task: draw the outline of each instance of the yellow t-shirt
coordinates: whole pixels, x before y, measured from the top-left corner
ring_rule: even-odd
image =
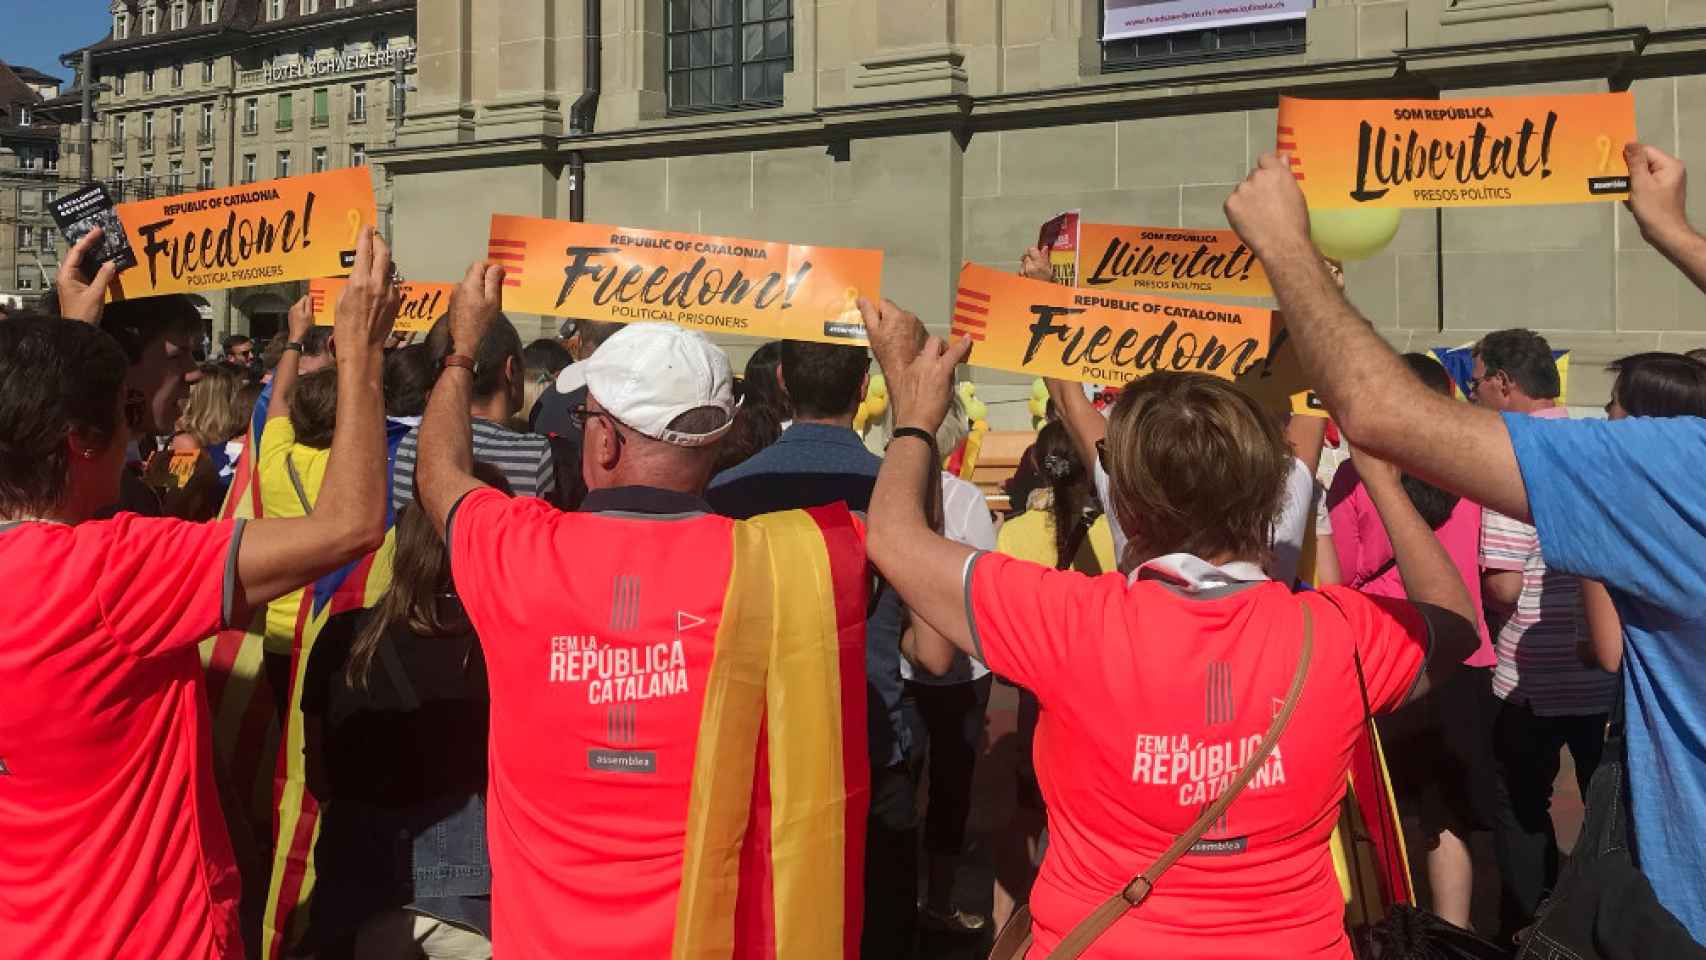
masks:
[[[261,516],[283,518],[304,517],[307,512],[286,463],[293,465],[310,507],[317,502],[330,454],[330,449],[317,449],[298,444],[292,424],[286,415],[267,420],[261,438],[256,465],[261,495]],[[264,648],[268,653],[289,654],[302,597],[300,589],[268,603]]]
[[[998,533],[997,550],[1008,556],[1054,568],[1058,559],[1052,510],[1032,509],[1004,523]],[[1078,549],[1072,568],[1083,573],[1094,575],[1117,570],[1112,537],[1106,516],[1101,516],[1095,521]]]

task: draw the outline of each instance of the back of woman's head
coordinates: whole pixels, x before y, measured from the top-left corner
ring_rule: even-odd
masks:
[[[67,437],[74,432],[93,448],[102,448],[120,436],[120,399],[128,361],[117,341],[99,329],[86,323],[37,316],[13,315],[0,322],[0,516],[42,515],[65,501],[70,453]]]
[[[1052,522],[1057,559],[1071,559],[1064,556],[1069,552],[1076,553],[1075,539],[1082,545],[1082,537],[1075,537],[1078,525],[1095,519],[1086,509],[1093,506],[1092,488],[1089,475],[1064,424],[1059,421],[1048,421],[1038,432],[1034,453],[1043,482],[1050,489]]]
[[[781,422],[776,411],[765,403],[745,402],[738,407],[731,428],[718,443],[716,461],[712,475],[739,465],[776,441],[781,433]]]
[[[248,411],[241,407],[241,396],[244,380],[238,373],[221,364],[201,364],[200,379],[191,387],[181,429],[201,448],[216,447],[242,433],[247,425]]]
[[[1183,551],[1210,560],[1265,559],[1292,457],[1278,421],[1229,383],[1201,373],[1158,372],[1127,385],[1112,412],[1105,441],[1114,513],[1135,547],[1150,557]]]
[[[1683,416],[1706,417],[1706,365],[1685,355],[1662,352],[1648,352],[1625,357],[1609,365],[1618,374],[1613,389],[1613,397],[1626,414],[1633,417],[1672,417]]]
[[[1087,476],[1083,463],[1064,424],[1059,421],[1047,421],[1039,431],[1035,443],[1035,458],[1044,481],[1052,488],[1083,481]]]
[[[317,449],[327,449],[331,446],[336,418],[337,394],[337,371],[332,367],[299,377],[291,394],[289,416],[298,444]]]
[[[430,347],[425,342],[401,347],[390,352],[384,360],[383,379],[386,413],[390,417],[417,417],[424,414],[428,394],[435,378],[434,363]]]
[[[781,391],[778,376],[781,354],[781,341],[771,341],[760,346],[749,359],[744,369],[741,384],[743,404],[757,403],[765,405],[776,411],[779,419],[785,420],[791,418],[791,409],[786,397]]]

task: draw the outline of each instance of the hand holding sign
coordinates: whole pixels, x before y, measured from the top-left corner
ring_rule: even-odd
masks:
[[[934,434],[945,418],[951,401],[954,369],[970,353],[972,342],[962,338],[950,344],[934,336],[927,336],[917,317],[885,299],[876,307],[867,299],[859,299],[858,304],[873,352],[884,375],[897,428],[912,427]]]
[[[1629,143],[1623,151],[1630,171],[1630,195],[1627,203],[1645,239],[1656,246],[1663,247],[1692,231],[1686,216],[1686,170],[1682,162],[1657,148],[1639,143]]]
[[[506,272],[504,266],[483,260],[473,264],[452,296],[448,312],[452,352],[473,358],[479,344],[500,314]]]
[[[111,260],[102,263],[91,279],[85,279],[83,263],[101,243],[104,233],[101,227],[95,226],[71,247],[57,270],[55,282],[61,316],[95,325],[99,324],[103,314],[107,291],[118,274],[118,263]]]
[[[1225,201],[1224,210],[1228,220],[1238,234],[1263,263],[1286,251],[1301,251],[1313,256],[1308,205],[1290,169],[1289,158],[1284,154],[1268,153],[1261,156],[1256,167]]]
[[[1030,279],[1048,282],[1053,281],[1053,271],[1048,248],[1041,246],[1035,246],[1026,249],[1021,257],[1020,275]]]
[[[371,351],[374,356],[380,355],[402,302],[394,280],[390,246],[370,227],[364,229],[358,239],[354,264],[348,283],[335,308],[334,340],[340,351],[340,363],[356,352]]]

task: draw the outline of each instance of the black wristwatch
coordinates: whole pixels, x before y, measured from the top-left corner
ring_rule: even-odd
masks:
[[[282,350],[287,351],[294,350],[300,353],[305,353],[305,343],[298,341],[287,341],[283,346]]]
[[[936,439],[931,432],[915,427],[899,427],[893,431],[885,450],[896,440],[906,437],[914,437],[922,440],[934,450]]]

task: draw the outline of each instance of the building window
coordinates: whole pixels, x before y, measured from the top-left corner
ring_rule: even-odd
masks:
[[[154,88],[154,77],[155,69],[153,65],[145,65],[142,69],[142,87],[144,92],[151,92]]]
[[[214,115],[214,107],[210,104],[204,104],[201,108],[199,131],[202,142],[206,143],[211,142],[213,137]]]
[[[147,36],[155,34],[158,30],[158,11],[152,5],[144,9],[143,18],[143,35]]]
[[[114,166],[113,174],[113,178],[110,184],[115,200],[123,202],[125,194],[125,169],[123,165]]]
[[[172,68],[172,85],[174,89],[182,88],[184,79],[184,65],[181,63],[175,63]]]
[[[356,122],[365,121],[367,113],[367,90],[365,84],[359,83],[351,85],[351,106],[349,119]]]
[[[291,152],[288,150],[282,150],[277,153],[276,162],[276,176],[280,178],[291,176]]]
[[[1305,48],[1305,20],[1296,20],[1243,26],[1229,26],[1106,41],[1102,45],[1102,63],[1104,71],[1129,70],[1187,62],[1303,52]]]
[[[173,147],[181,147],[183,143],[183,134],[184,108],[176,107],[172,109],[169,129],[170,145]]]
[[[246,98],[244,105],[244,112],[243,133],[254,135],[258,130],[258,98]]]
[[[377,51],[385,50],[389,45],[389,39],[386,33],[381,31],[373,34],[370,40],[372,47]]]
[[[16,282],[16,288],[20,291],[29,291],[33,289],[33,277],[23,265],[17,268]]]
[[[144,145],[144,149],[152,149],[154,138],[154,116],[151,111],[142,113],[142,138]]]
[[[367,153],[365,144],[359,143],[352,143],[350,146],[350,166],[365,166],[367,163]]]
[[[328,147],[321,146],[313,148],[311,159],[311,173],[322,173],[327,171],[328,167]]]
[[[257,171],[257,158],[255,154],[244,154],[242,161],[242,182],[246,184],[255,182]]]
[[[268,19],[274,21],[282,19],[285,14],[285,4],[284,0],[268,0]]]
[[[124,146],[126,123],[126,118],[123,114],[114,116],[113,133],[113,143],[115,151],[122,151]]]
[[[217,19],[217,4],[216,0],[202,0],[201,5],[201,13],[202,23],[205,25],[214,23]]]
[[[183,167],[181,161],[174,160],[169,163],[168,185],[171,192],[175,193],[182,190],[182,183]]]
[[[119,40],[123,40],[128,39],[128,28],[129,24],[128,15],[123,12],[113,14],[113,31],[114,39]]]
[[[353,7],[354,3],[354,0],[335,0],[335,9],[347,9]]]
[[[667,39],[668,106],[671,111],[686,112],[710,109],[779,104],[783,95],[783,76],[792,66],[792,29],[791,0],[670,0]]]
[[[205,59],[202,65],[202,82],[212,84],[215,80],[215,61],[212,59]]]
[[[33,227],[26,225],[20,225],[18,229],[18,239],[17,244],[20,249],[26,249],[30,247],[34,244],[34,231]]]
[[[301,14],[310,14],[317,13],[319,8],[319,0],[301,0]]]
[[[214,187],[213,172],[213,162],[211,158],[202,158],[200,161],[200,167],[198,181],[198,187],[202,189],[208,189]]]
[[[31,114],[29,106],[20,106],[18,117],[18,125],[27,127],[31,125]]]
[[[278,95],[277,104],[276,131],[285,132],[291,130],[293,126],[293,97],[291,93],[282,93]]]
[[[311,126],[317,128],[326,127],[329,123],[329,90],[325,88],[317,88],[312,91],[312,101]]]
[[[188,27],[188,8],[186,2],[177,2],[172,6],[170,22],[172,30],[180,30]]]
[[[153,166],[150,162],[142,165],[140,181],[138,185],[138,195],[144,199],[151,198],[154,190],[153,173]]]

